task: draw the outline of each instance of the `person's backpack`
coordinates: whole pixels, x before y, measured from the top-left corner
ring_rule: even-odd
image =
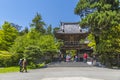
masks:
[[[23,60],[20,60],[18,64],[18,65],[22,66],[22,64]]]

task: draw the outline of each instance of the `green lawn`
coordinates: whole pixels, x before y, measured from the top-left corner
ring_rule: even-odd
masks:
[[[4,68],[0,68],[0,73],[4,73],[11,72],[18,72],[19,71],[19,67],[8,67]]]
[[[19,66],[16,66],[12,67],[2,67],[4,68],[0,67],[0,73],[4,73],[13,72],[19,72]],[[38,64],[38,68],[41,68],[45,66],[45,63],[40,63],[42,64]],[[33,69],[38,69],[36,68],[32,68],[31,66],[27,66],[28,70]]]

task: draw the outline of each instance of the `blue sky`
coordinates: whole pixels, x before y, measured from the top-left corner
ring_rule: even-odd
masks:
[[[60,25],[60,22],[78,22],[80,19],[80,17],[74,14],[74,9],[76,5],[79,0],[0,0],[0,27],[4,22],[5,21],[6,21],[17,24],[24,27],[29,27],[29,25],[36,14],[37,12],[41,14],[43,20],[47,25],[51,24],[54,27],[56,27]]]

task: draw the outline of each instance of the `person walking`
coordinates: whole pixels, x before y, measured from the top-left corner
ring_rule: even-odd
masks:
[[[84,53],[83,55],[84,63],[88,62],[87,61],[87,57],[88,57],[87,53]]]
[[[22,72],[25,72],[23,71],[27,72],[27,60],[25,58],[23,61],[23,68]]]
[[[96,63],[96,57],[97,56],[93,55],[93,59],[92,64],[95,65]]]
[[[23,59],[20,59],[18,64],[20,68],[19,71],[22,72],[23,66]]]
[[[78,62],[78,56],[76,54],[74,57],[75,62]]]

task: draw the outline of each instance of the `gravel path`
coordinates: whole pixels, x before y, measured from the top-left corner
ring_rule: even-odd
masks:
[[[14,73],[10,73],[0,74],[0,80],[120,80],[120,70],[101,68],[93,67],[53,67],[51,68],[46,68],[31,70],[27,72],[29,73],[22,73],[18,72]]]

